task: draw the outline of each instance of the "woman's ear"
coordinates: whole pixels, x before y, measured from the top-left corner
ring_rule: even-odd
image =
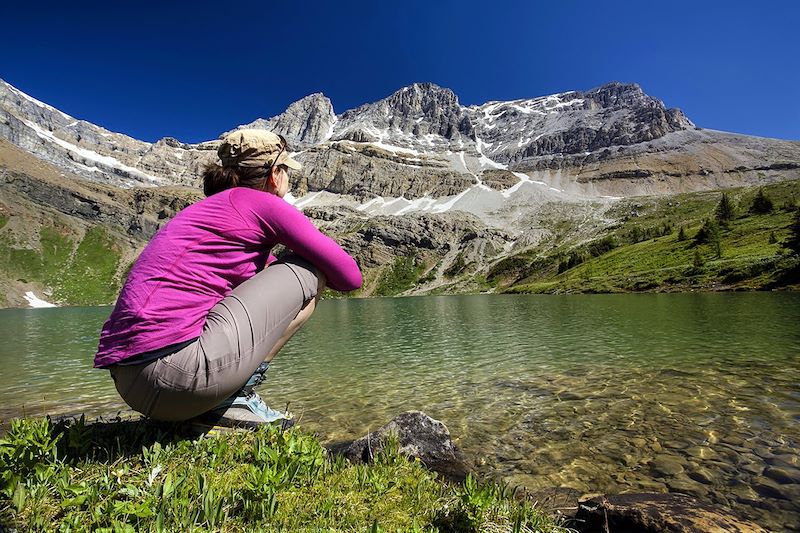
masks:
[[[273,188],[277,188],[278,182],[277,167],[272,167],[267,178],[267,183],[268,187]]]

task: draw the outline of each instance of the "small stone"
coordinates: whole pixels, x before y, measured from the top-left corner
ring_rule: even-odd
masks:
[[[754,462],[749,462],[741,465],[739,468],[744,472],[755,475],[761,475],[764,469],[764,465],[760,463]]]
[[[386,439],[390,434],[394,434],[400,445],[399,452],[407,456],[417,458],[430,469],[451,480],[462,481],[466,476],[468,468],[461,453],[453,443],[448,428],[442,423],[419,411],[409,411],[399,414],[384,426],[354,441],[336,443],[329,446],[329,451],[336,455],[341,455],[354,462],[371,463],[375,454],[382,449]]]
[[[800,457],[799,459],[797,450],[789,447],[784,446],[781,446],[773,448],[773,452],[777,455],[789,455],[794,457],[795,461],[800,461]]]
[[[657,481],[651,480],[643,479],[641,480],[637,480],[635,484],[637,488],[649,491],[658,492],[663,492],[667,490],[666,484]]]
[[[721,442],[729,445],[736,446],[741,446],[743,445],[745,441],[741,438],[731,435],[729,435],[722,439],[721,438]]]
[[[716,455],[712,449],[708,447],[704,446],[691,446],[685,450],[685,453],[690,456],[695,458],[706,459],[714,457]]]
[[[671,478],[666,481],[667,486],[670,490],[670,492],[677,492],[698,495],[698,493],[704,493],[708,491],[696,482],[682,474]]]
[[[738,501],[751,500],[756,500],[760,499],[759,496],[750,485],[740,484],[732,486],[725,489],[726,494],[733,495]]]
[[[657,442],[653,442],[652,444],[651,442],[651,449],[657,453],[660,453],[663,449],[661,445]]]
[[[670,456],[662,455],[663,456],[658,456],[652,461],[651,466],[656,472],[664,477],[673,476],[681,473],[684,471],[684,467],[681,462]]]
[[[705,460],[704,465],[713,469],[724,473],[730,475],[735,475],[738,471],[738,467],[734,464],[726,462],[715,460]]]
[[[637,448],[644,448],[647,442],[644,438],[637,438],[639,437],[631,439],[631,444],[635,446]]]
[[[781,484],[800,484],[800,472],[796,471],[788,470],[776,467],[769,467],[764,470],[763,475]]]
[[[721,446],[728,450],[735,452],[739,454],[748,453],[749,449],[745,447],[726,443],[721,443]]]
[[[697,482],[709,485],[713,483],[713,477],[710,471],[701,467],[688,474],[689,477]]]
[[[757,493],[763,497],[777,499],[789,499],[782,490],[780,486],[770,479],[762,477],[754,479],[753,488]]]
[[[791,468],[800,468],[800,456],[797,454],[781,454],[779,455],[775,455],[769,458],[768,458],[766,462],[774,466],[787,466]]]
[[[752,449],[755,454],[763,459],[773,458],[774,454],[770,450],[769,448],[759,446]]]

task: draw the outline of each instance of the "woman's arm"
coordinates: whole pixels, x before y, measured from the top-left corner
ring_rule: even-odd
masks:
[[[237,204],[237,208],[242,212],[240,201],[255,218],[269,239],[282,244],[313,264],[326,276],[328,287],[341,291],[349,291],[359,288],[362,283],[362,276],[356,261],[332,239],[318,230],[305,215],[282,199],[272,194],[242,189],[243,195],[237,189],[236,200],[232,195],[232,200]]]

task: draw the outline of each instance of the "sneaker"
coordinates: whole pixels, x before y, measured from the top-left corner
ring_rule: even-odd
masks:
[[[192,426],[205,433],[226,432],[237,428],[244,429],[256,429],[262,426],[279,422],[283,431],[294,425],[292,413],[278,411],[269,407],[254,390],[264,379],[264,375],[269,367],[269,363],[262,363],[242,388],[233,395],[211,410],[198,416],[192,420]]]

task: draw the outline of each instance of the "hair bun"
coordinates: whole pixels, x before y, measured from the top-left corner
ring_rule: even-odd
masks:
[[[210,196],[219,192],[235,187],[239,186],[240,181],[240,177],[235,167],[223,167],[215,163],[210,163],[205,167],[203,177],[203,191],[206,196]]]

